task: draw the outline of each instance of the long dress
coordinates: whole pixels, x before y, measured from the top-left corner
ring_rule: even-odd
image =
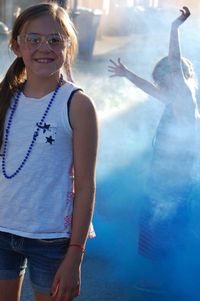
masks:
[[[155,138],[153,142],[153,151],[149,175],[146,192],[144,198],[144,207],[141,214],[139,228],[139,238],[138,249],[139,255],[144,256],[152,260],[164,260],[182,248],[185,242],[186,232],[189,224],[190,212],[190,208],[189,197],[192,185],[192,172],[195,159],[195,141],[196,137],[195,133],[196,127],[195,115],[191,109],[186,118],[177,118],[172,103],[169,103],[165,108],[156,131]]]

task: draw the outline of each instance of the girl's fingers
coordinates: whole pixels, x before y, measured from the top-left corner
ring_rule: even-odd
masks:
[[[74,298],[80,295],[80,286],[76,287],[73,291],[73,294]]]
[[[71,293],[63,292],[59,294],[58,295],[55,300],[58,301],[72,301],[73,299],[73,297]]]
[[[70,301],[74,299],[76,297],[80,295],[80,285],[78,285],[74,288],[68,289],[65,287],[60,286],[58,292],[57,291],[56,301]]]
[[[116,70],[116,67],[112,66],[108,66],[108,70]]]
[[[185,17],[186,17],[186,18],[190,16],[190,12],[188,8],[189,7],[183,6],[183,9],[180,10],[181,14]]]
[[[108,69],[108,72],[118,74],[121,72],[116,71],[118,70],[112,69]]]
[[[57,291],[58,291],[59,279],[55,276],[52,286],[51,291],[51,295],[52,297],[56,295]]]
[[[111,59],[109,61],[114,65],[117,67],[118,65],[116,62]]]
[[[71,301],[72,299],[72,290],[66,289],[66,287],[65,287],[60,284],[59,289],[58,288],[57,293],[55,297],[56,297],[55,300],[56,301]]]
[[[108,72],[112,75],[116,75],[116,72],[112,71],[107,70],[109,71]]]
[[[189,16],[190,14],[190,10],[187,8],[189,7],[183,6],[183,8],[186,14],[187,13]]]
[[[116,62],[111,59],[108,60],[114,65],[108,65],[107,70],[109,71],[107,72],[114,73],[108,77],[111,77],[109,78],[120,76],[122,76],[122,71],[123,71],[122,67],[124,66],[122,66],[120,58],[118,58],[117,61],[118,62]]]
[[[108,71],[110,70],[107,71],[112,75],[118,75],[119,73],[114,71],[110,71],[112,70]]]

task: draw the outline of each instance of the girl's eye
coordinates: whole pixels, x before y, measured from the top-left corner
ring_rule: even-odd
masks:
[[[62,42],[61,38],[57,37],[52,37],[48,39],[48,43],[51,45],[58,45],[62,43]]]
[[[38,36],[27,36],[25,40],[27,43],[34,44],[39,44],[41,42],[41,38]]]

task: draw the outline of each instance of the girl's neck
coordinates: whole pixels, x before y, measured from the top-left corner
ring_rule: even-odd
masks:
[[[29,78],[28,77],[23,92],[25,96],[33,98],[41,98],[46,95],[55,90],[57,86],[59,81],[59,76],[58,78],[52,77],[48,77],[50,78],[41,78],[35,79],[34,77],[34,80]],[[64,80],[63,85],[65,82]]]

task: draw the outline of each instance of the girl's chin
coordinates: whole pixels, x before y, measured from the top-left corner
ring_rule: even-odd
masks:
[[[39,78],[43,79],[55,76],[55,80],[56,79],[58,78],[60,74],[60,70],[38,70],[40,71],[36,71],[32,73],[28,73],[28,77],[31,78]]]

